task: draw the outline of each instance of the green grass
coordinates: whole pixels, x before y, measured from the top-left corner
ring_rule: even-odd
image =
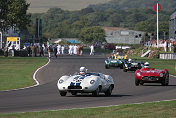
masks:
[[[15,58],[10,57],[6,58],[4,57],[0,57],[0,90],[6,90],[19,88],[24,87],[30,86],[34,84],[34,82],[32,78],[32,73],[39,67],[45,64],[47,60],[46,58],[40,58],[24,57],[26,58],[18,57],[13,57]]]
[[[49,8],[58,7],[56,8],[61,8],[65,10],[72,10],[70,11],[76,10],[80,10],[87,7],[88,5],[93,4],[104,3],[109,1],[111,0],[27,0],[27,2],[31,4],[30,5],[28,12],[33,13],[41,13],[46,12]]]
[[[22,113],[14,113],[4,114],[0,114],[0,118],[175,118],[176,116],[176,101],[170,101],[168,102],[150,103],[138,104],[130,105],[126,105],[107,107],[94,108],[80,109],[67,110],[51,111],[34,112]]]

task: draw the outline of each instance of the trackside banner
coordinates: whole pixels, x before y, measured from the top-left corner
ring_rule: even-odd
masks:
[[[7,37],[7,41],[17,41],[17,37]]]

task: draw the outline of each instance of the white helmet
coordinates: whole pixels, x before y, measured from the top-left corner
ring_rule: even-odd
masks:
[[[129,61],[131,64],[132,60],[133,59],[128,59],[128,63]]]
[[[144,68],[150,68],[150,66],[149,62],[147,62],[144,64]]]
[[[88,69],[87,69],[84,67],[80,67],[80,74],[85,74],[86,73]]]

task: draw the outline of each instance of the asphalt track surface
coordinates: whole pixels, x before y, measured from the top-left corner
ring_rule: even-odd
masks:
[[[39,86],[23,90],[4,92],[6,91],[0,91],[0,113],[24,112],[50,110],[66,109],[77,108],[93,107],[104,106],[115,105],[135,103],[156,101],[176,99],[176,78],[170,76],[170,81],[169,86],[161,86],[161,84],[144,84],[144,86],[135,86],[134,77],[134,72],[126,72],[126,73],[122,70],[118,68],[105,69],[104,64],[105,56],[63,56],[64,57],[52,58],[48,66],[42,69],[37,73],[36,77],[40,84]],[[99,72],[110,75],[114,78],[115,86],[111,97],[105,97],[103,93],[97,97],[93,97],[90,95],[86,95],[78,94],[77,96],[73,96],[69,93],[66,97],[61,97],[58,90],[56,85],[59,78],[63,75],[70,75],[74,73],[79,71],[80,66],[83,66],[87,67],[89,71],[94,72]]]

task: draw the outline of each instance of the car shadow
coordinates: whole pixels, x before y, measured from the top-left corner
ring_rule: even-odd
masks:
[[[170,85],[166,86],[160,85],[141,85],[144,86],[160,86],[167,87],[172,86],[176,86],[176,85]]]
[[[119,94],[117,95],[113,94],[110,96],[106,96],[102,94],[101,94],[98,96],[93,96],[90,94],[86,95],[82,95],[78,94],[79,95],[69,95],[66,97],[120,97],[133,96],[131,95],[123,95]]]

